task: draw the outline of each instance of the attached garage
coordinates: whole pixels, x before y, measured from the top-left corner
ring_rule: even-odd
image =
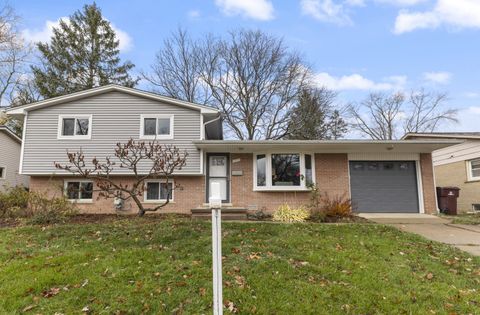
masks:
[[[374,213],[419,213],[419,202],[416,161],[349,161],[350,173],[351,197],[357,212]]]

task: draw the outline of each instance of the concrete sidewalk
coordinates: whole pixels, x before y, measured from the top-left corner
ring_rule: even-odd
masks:
[[[418,234],[428,239],[451,245],[477,256],[480,256],[480,226],[471,225],[451,224],[450,221],[436,216],[423,214],[359,214],[360,216],[377,223],[390,225],[407,232]]]

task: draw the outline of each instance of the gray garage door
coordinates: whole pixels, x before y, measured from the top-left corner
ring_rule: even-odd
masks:
[[[414,161],[350,161],[350,175],[352,200],[358,212],[406,213],[404,212],[419,213],[416,166]]]

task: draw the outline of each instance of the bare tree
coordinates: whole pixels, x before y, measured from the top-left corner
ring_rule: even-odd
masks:
[[[5,5],[0,10],[0,99],[1,105],[8,103],[15,97],[17,89],[23,83],[24,77],[27,72],[26,66],[30,52],[30,48],[24,42],[22,38],[21,33],[18,28],[20,18],[15,13],[12,7]]]
[[[145,180],[150,179],[161,178],[164,182],[167,188],[170,181],[173,177],[175,171],[180,170],[185,166],[188,153],[182,152],[174,146],[164,146],[155,141],[147,143],[130,139],[126,144],[117,143],[115,149],[115,157],[118,162],[113,161],[110,157],[106,157],[104,162],[100,162],[96,157],[92,159],[90,167],[85,161],[85,156],[82,150],[74,153],[67,153],[69,164],[64,164],[53,162],[56,168],[87,179],[94,180],[99,190],[99,197],[110,198],[118,198],[124,201],[132,199],[138,207],[138,215],[142,216],[148,211],[153,212],[158,210],[168,204],[171,197],[172,191],[169,190],[165,201],[151,208],[145,208],[141,201],[145,188]],[[119,169],[126,169],[133,173],[133,181],[130,183],[123,183],[113,176],[117,164]],[[147,172],[142,171],[145,167],[149,168]],[[176,188],[172,186],[172,190]]]
[[[151,67],[151,73],[142,73],[143,78],[151,83],[155,91],[174,98],[196,103],[205,104],[209,103],[210,97],[209,89],[202,79],[203,65],[202,56],[205,56],[207,47],[193,40],[185,30],[179,29],[170,35],[172,36],[164,40],[162,49],[157,52],[154,62]]]
[[[288,114],[293,106],[300,91],[307,83],[309,71],[298,54],[289,50],[282,40],[259,31],[240,30],[231,32],[226,38],[219,38],[209,35],[200,40],[194,41],[185,32],[180,30],[164,43],[164,47],[160,50],[152,67],[153,74],[143,76],[152,83],[153,87],[170,96],[182,99],[211,105],[223,110],[227,132],[233,137],[240,139],[276,139],[284,137],[288,130]]]
[[[372,93],[363,101],[358,105],[352,104],[348,107],[348,111],[353,121],[351,124],[352,128],[369,137],[375,140],[388,140],[397,139],[400,132],[431,132],[436,130],[442,122],[456,122],[456,109],[443,109],[447,98],[445,94],[428,93],[421,89],[417,91],[411,91],[409,96],[402,92],[397,92],[391,95],[379,93]]]

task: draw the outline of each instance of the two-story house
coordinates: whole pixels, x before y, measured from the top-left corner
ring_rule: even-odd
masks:
[[[28,176],[26,176],[19,174],[19,167],[21,148],[21,139],[11,130],[6,126],[0,125],[0,191],[4,191],[9,188],[12,187],[20,186],[28,188],[29,180]]]
[[[190,103],[131,88],[109,85],[9,109],[8,114],[24,119],[24,129],[20,163],[20,173],[31,176],[30,189],[52,194],[68,190],[68,196],[85,212],[110,213],[115,211],[113,200],[97,199],[94,183],[55,169],[54,162],[67,163],[66,152],[82,149],[87,158],[113,156],[114,145],[118,142],[125,142],[131,138],[148,140],[157,139],[163,143],[175,145],[189,153],[186,166],[175,174],[175,184],[181,188],[174,190],[172,202],[163,208],[162,212],[190,213],[191,209],[200,208],[207,202],[211,183],[220,183],[224,205],[249,210],[273,211],[284,202],[294,206],[309,203],[309,184],[316,184],[322,193],[351,197],[359,212],[397,212],[434,213],[436,208],[431,152],[459,142],[450,140],[398,141],[344,140],[332,141],[304,141],[282,140],[245,141],[223,140],[221,113],[214,108]],[[160,180],[146,181],[145,203],[160,203],[168,187]],[[118,170],[115,174],[119,181],[129,182],[128,170]],[[126,203],[123,212],[136,212],[134,204]]]

